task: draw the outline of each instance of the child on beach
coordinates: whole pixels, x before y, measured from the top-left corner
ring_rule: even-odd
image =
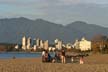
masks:
[[[72,64],[74,61],[74,57],[71,58]]]
[[[80,59],[80,64],[84,64],[83,56],[81,56]]]

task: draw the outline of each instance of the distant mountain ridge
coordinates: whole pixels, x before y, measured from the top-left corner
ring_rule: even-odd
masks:
[[[65,26],[58,24],[47,21],[42,19],[32,20],[22,17],[18,18],[12,18],[0,19],[0,43],[19,43],[21,42],[21,38],[25,35],[27,37],[31,37],[32,39],[36,38],[40,38],[44,40],[49,40],[51,42],[55,39],[57,38],[63,40],[65,42],[72,42],[76,39],[80,39],[81,37],[85,37],[90,40],[94,35],[100,34],[104,35],[108,35],[108,28],[102,27],[97,25],[89,24],[85,23],[87,22],[78,21],[71,23]]]

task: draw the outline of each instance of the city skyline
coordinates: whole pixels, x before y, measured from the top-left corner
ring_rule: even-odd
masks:
[[[75,48],[76,49],[80,49],[82,51],[91,50],[91,41],[86,40],[85,37],[81,38],[81,40],[77,40],[73,43],[69,42],[71,43],[67,42],[69,43],[64,43],[62,40],[58,39],[54,39],[52,44],[50,44],[48,40],[43,40],[39,38],[35,38],[34,41],[35,39],[35,43],[31,43],[33,42],[31,38],[32,37],[28,37],[24,36],[22,38],[22,42],[21,46],[22,44],[22,49],[25,50],[27,50],[34,49],[34,50],[38,48],[38,49],[42,49],[49,50],[49,51],[54,49],[55,51],[55,49],[60,50],[63,48],[70,49]],[[18,44],[14,47],[18,49],[16,46],[18,46]]]
[[[106,27],[108,27],[107,21],[108,15],[108,1],[106,0],[28,0],[24,1],[20,0],[0,0],[0,11],[1,11],[0,15],[0,19],[5,18],[9,18],[24,17],[32,19],[37,19],[39,18],[44,19],[49,21],[54,22],[58,24],[63,24],[65,25],[71,23],[69,22],[80,21],[84,21],[90,24],[95,24],[100,25]]]

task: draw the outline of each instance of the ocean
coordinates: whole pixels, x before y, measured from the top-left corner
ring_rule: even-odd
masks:
[[[6,58],[4,59],[9,58],[14,58],[12,57],[21,58],[36,58],[41,57],[41,52],[32,53],[26,52],[2,52],[4,53],[0,53],[0,59],[2,59]],[[51,56],[54,56],[54,53],[50,53]]]

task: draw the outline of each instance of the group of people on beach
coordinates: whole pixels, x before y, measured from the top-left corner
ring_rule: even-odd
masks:
[[[48,52],[47,50],[43,50],[42,55],[42,62],[51,62],[52,61],[52,57],[51,56]]]
[[[50,62],[54,63],[60,61],[62,63],[66,63],[66,59],[65,50],[64,49],[57,51],[55,51],[54,54],[53,58],[47,50],[43,50],[42,53],[42,62]],[[83,56],[80,56],[80,61],[79,59],[80,64],[83,64],[84,63],[83,58]],[[72,56],[71,60],[73,63],[74,60]]]
[[[65,50],[63,49],[60,51],[55,51],[54,57],[51,57],[50,53],[46,50],[43,50],[42,55],[42,62],[53,62],[53,63],[58,61],[59,60],[63,63],[67,62],[66,61],[65,54]]]

